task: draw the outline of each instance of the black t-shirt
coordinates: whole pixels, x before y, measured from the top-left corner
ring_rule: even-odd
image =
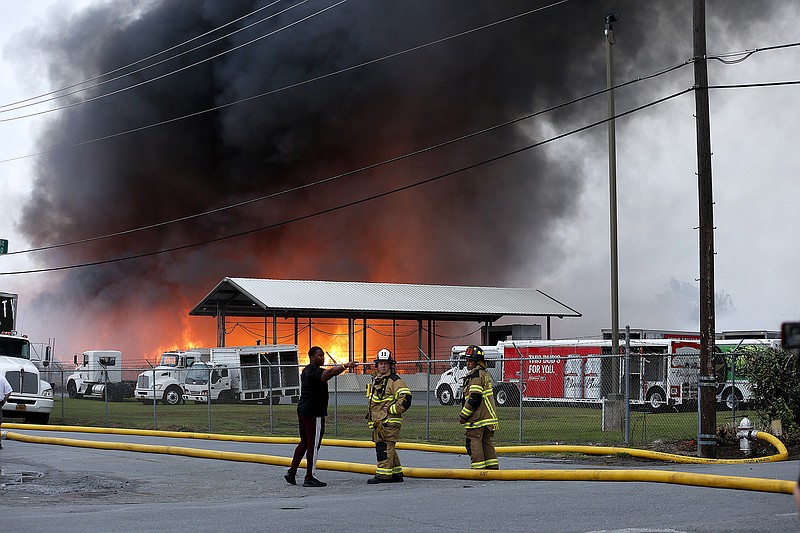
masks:
[[[328,397],[328,382],[322,380],[323,368],[310,364],[306,366],[301,374],[301,392],[297,410],[298,414],[307,417],[323,417],[327,416]]]

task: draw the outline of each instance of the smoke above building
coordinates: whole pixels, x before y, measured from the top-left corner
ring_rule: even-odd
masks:
[[[580,171],[588,157],[605,166],[605,128],[583,132],[592,151],[557,160],[536,148],[487,164],[477,164],[605,117],[605,95],[413,157],[310,187],[318,181],[440,143],[606,88],[603,15],[620,12],[626,51],[617,57],[617,78],[623,81],[691,58],[691,1],[572,1],[548,7],[549,1],[463,2],[459,0],[352,1],[311,1],[213,44],[60,101],[78,104],[44,117],[38,147],[47,150],[113,136],[37,157],[35,184],[18,227],[35,246],[79,240],[159,223],[274,194],[263,201],[139,232],[38,253],[37,260],[44,267],[97,262],[201,243],[175,252],[63,271],[59,281],[33,305],[51,305],[59,323],[69,323],[70,346],[79,351],[107,344],[147,355],[163,347],[213,343],[213,323],[187,317],[188,310],[224,276],[537,287],[537,271],[558,268],[560,249],[554,230],[576,218],[576,201],[586,185]],[[101,3],[67,20],[54,13],[50,27],[30,29],[34,60],[46,65],[51,87],[61,87],[117,69],[216,28],[266,4],[247,0],[188,2],[166,1]],[[350,68],[537,8],[542,10],[358,68]],[[282,1],[203,41],[297,4]],[[468,170],[370,201],[364,199],[464,168]],[[646,102],[664,87],[647,85],[630,97],[633,104]],[[265,227],[272,228],[229,239],[223,237]],[[283,29],[252,44],[233,49],[279,28]],[[115,134],[164,122],[126,135]],[[78,103],[117,90],[115,95]]]

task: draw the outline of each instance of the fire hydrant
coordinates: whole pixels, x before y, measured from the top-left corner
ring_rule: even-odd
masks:
[[[752,453],[751,441],[756,439],[756,433],[758,432],[753,430],[753,424],[747,417],[743,417],[737,428],[737,436],[740,440],[740,449],[746,456],[750,456]]]

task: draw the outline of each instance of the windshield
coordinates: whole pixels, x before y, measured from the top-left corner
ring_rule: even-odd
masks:
[[[191,368],[187,373],[185,380],[185,384],[191,384],[204,385],[208,383],[209,368],[202,364],[199,368]]]
[[[179,357],[180,356],[172,354],[168,355],[166,354],[162,356],[160,366],[178,367]]]
[[[30,360],[30,345],[28,340],[24,339],[4,337],[0,337],[0,356],[16,357]]]

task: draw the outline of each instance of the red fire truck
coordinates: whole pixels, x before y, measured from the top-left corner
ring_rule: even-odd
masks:
[[[609,392],[625,392],[625,355],[611,356],[611,340],[583,340],[539,341],[520,340],[499,342],[503,350],[501,380],[495,386],[496,401],[501,405],[517,405],[520,399],[525,402],[601,403]],[[700,344],[696,339],[639,339],[630,341],[630,398],[632,404],[647,405],[654,410],[661,410],[669,406],[688,409],[696,407]],[[612,370],[618,363],[620,383],[612,383]]]

